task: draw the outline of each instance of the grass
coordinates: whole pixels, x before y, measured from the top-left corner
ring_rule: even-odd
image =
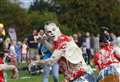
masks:
[[[42,82],[42,75],[36,75],[32,76],[32,75],[31,75],[26,74],[22,75],[20,79],[15,79],[17,80],[11,79],[8,78],[8,82]],[[63,78],[62,74],[61,76],[60,74],[59,82],[62,82]],[[51,76],[49,78],[49,82],[53,82],[53,80]],[[22,78],[23,77],[25,78]]]
[[[21,71],[19,72],[20,76],[20,79],[10,79],[11,74],[9,73],[11,72],[7,72],[7,77],[8,75],[7,82],[44,82],[42,81],[43,79],[43,78],[42,74],[35,75],[31,75],[28,71]],[[59,78],[59,82],[63,82],[62,81],[64,77],[60,74]],[[53,82],[52,76],[50,74],[49,81],[49,82]],[[20,65],[20,67],[26,66],[24,65]]]

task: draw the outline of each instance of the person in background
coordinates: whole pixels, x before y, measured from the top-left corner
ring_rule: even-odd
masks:
[[[43,29],[40,29],[38,33],[38,34],[37,38],[40,39],[38,38],[44,39],[45,36],[46,38],[46,35]]]
[[[77,32],[78,40],[78,45],[79,47],[83,47],[84,38],[82,34],[79,32]]]
[[[14,65],[9,65],[4,62],[4,59],[5,55],[4,55],[6,51],[4,43],[5,41],[6,36],[4,26],[1,22],[0,25],[0,82],[6,82],[6,76],[4,76],[4,71],[9,70],[15,71],[14,72],[14,76],[12,77],[17,78],[18,76],[18,70],[16,66]]]
[[[73,34],[73,36],[72,36],[76,44],[78,45],[78,35],[77,34]]]
[[[28,54],[27,56],[28,50],[27,39],[25,38],[22,44],[22,53],[21,51],[22,55],[22,63],[25,63],[23,62],[28,63]]]
[[[104,43],[108,42],[112,42],[113,40],[110,34],[110,31],[108,27],[103,27],[105,26],[101,27],[100,40],[100,46],[104,45]]]
[[[29,62],[30,64],[30,62],[35,60],[35,58],[38,53],[37,46],[38,45],[37,38],[38,40],[37,36],[38,38],[37,34],[38,36],[36,28],[34,31],[33,29],[32,35],[28,36],[27,40],[28,48]]]
[[[93,51],[94,49],[94,53],[98,51],[99,51],[100,46],[98,45],[100,45],[99,42],[99,34],[95,33],[94,36],[93,40],[94,44]]]
[[[50,73],[52,74],[54,82],[58,82],[59,80],[59,66],[57,61],[56,63],[55,63],[52,65],[47,64],[46,66],[46,63],[43,67],[43,82],[49,82],[49,79],[48,81]],[[41,60],[48,60],[52,55],[52,53],[44,42],[44,39],[46,39],[49,43],[53,42],[49,40],[51,39],[48,39],[44,32],[44,30],[40,30],[40,32],[43,32],[39,34],[41,34],[41,38],[40,36],[39,41],[40,44],[38,45],[38,49],[41,54]]]
[[[17,66],[17,55],[15,47],[16,49],[16,41],[12,40],[11,40],[9,48],[9,52],[10,54],[8,55],[11,55],[10,61],[11,63],[12,64]]]
[[[85,42],[84,40],[83,45],[85,49],[86,54],[86,58],[87,62],[86,63],[90,65],[91,64],[91,60],[93,53],[92,46],[91,42],[92,44],[92,40],[89,32],[86,32],[85,37]]]
[[[17,65],[18,64],[20,64],[22,60],[22,52],[21,54],[22,50],[22,44],[19,40],[16,44],[15,48],[16,54]]]

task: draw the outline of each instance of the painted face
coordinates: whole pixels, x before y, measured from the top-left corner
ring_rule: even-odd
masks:
[[[51,24],[45,25],[44,29],[45,27],[45,31],[48,36],[54,39],[56,39],[59,35],[60,37],[61,33],[59,27],[57,27],[55,23],[49,23]]]

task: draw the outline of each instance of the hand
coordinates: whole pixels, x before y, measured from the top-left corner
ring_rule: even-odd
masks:
[[[37,64],[38,60],[34,61],[31,61],[30,65],[29,63],[30,66],[35,65]]]
[[[33,61],[29,64],[32,66],[32,65],[41,64],[49,64],[49,61],[39,60],[35,61]]]
[[[69,81],[65,79],[61,82],[69,82]]]
[[[50,64],[50,61],[48,60],[39,60],[38,63],[41,64]]]

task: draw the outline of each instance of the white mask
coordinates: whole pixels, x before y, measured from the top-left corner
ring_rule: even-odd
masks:
[[[47,25],[45,25],[44,29],[45,27],[45,31],[48,36],[54,39],[56,39],[59,35],[60,37],[61,33],[59,28],[55,23],[51,23]]]

